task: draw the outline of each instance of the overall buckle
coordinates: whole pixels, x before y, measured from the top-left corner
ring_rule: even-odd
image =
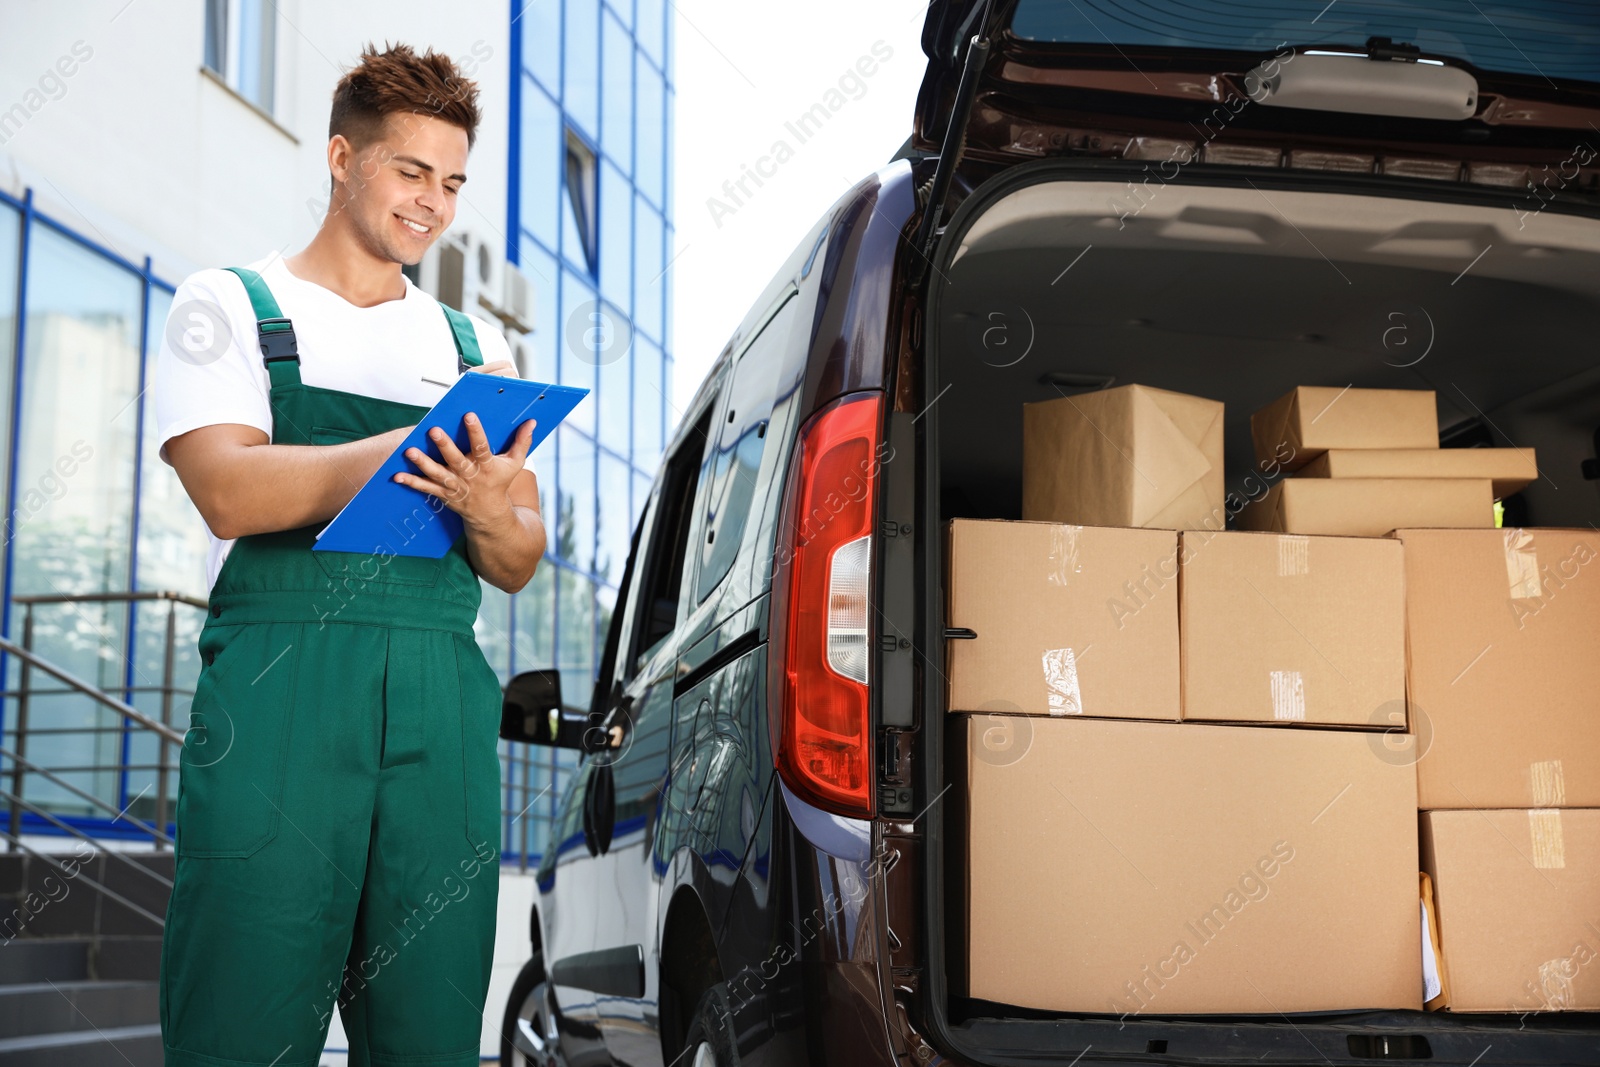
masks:
[[[292,359],[298,362],[297,342],[291,319],[284,317],[258,319],[258,336],[264,364],[278,360]]]

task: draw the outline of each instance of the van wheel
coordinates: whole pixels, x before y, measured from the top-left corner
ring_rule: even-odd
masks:
[[[739,1067],[740,1059],[735,1038],[734,1012],[724,982],[710,987],[702,997],[688,1029],[683,1060],[685,1067]]]
[[[508,996],[501,1031],[501,1047],[500,1062],[503,1067],[559,1067],[564,1064],[551,1020],[548,1015],[542,952],[536,951],[519,973]]]

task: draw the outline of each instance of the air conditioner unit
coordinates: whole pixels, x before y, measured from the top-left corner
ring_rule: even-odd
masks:
[[[536,363],[536,350],[533,336],[509,327],[505,334],[513,363],[519,376],[525,379],[533,379]]]
[[[443,240],[436,245],[437,252],[436,285],[431,291],[441,302],[464,313],[477,314],[486,308],[497,315],[504,263],[493,244],[470,232],[465,232]]]
[[[507,325],[523,331],[535,329],[534,288],[527,276],[507,262],[502,269],[501,303],[497,313]]]

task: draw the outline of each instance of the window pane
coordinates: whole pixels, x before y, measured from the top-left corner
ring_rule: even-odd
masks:
[[[626,175],[632,172],[633,43],[625,28],[608,13],[603,20],[603,79],[602,147]]]
[[[20,595],[126,591],[129,587],[140,355],[141,279],[44,225],[32,230],[29,275],[25,280],[27,316],[15,510],[12,522],[14,591]],[[115,692],[125,683],[126,606],[107,603],[41,606],[35,610],[34,645],[39,654],[88,681]],[[44,734],[30,744],[29,756],[43,765],[117,764],[120,735]],[[29,714],[33,722],[59,727],[118,724],[120,719],[77,694],[34,696]],[[59,810],[86,810],[84,801],[41,779],[24,793]],[[115,773],[81,772],[62,776],[108,801],[117,797]],[[8,688],[17,685],[17,662],[8,659]],[[12,610],[14,633],[21,613]]]
[[[674,313],[673,298],[675,288],[674,272],[676,268],[675,258],[679,250],[675,246],[675,230],[669,225],[666,229],[664,239],[668,265],[661,279],[663,315],[662,340],[663,346],[668,353],[672,352],[674,346],[673,341]]]
[[[564,148],[564,131],[557,105],[528,80],[523,80],[519,209],[521,226],[552,250],[558,249]]]
[[[641,44],[658,66],[663,65],[664,55],[664,27],[666,19],[667,0],[639,0],[636,29],[636,34]]]
[[[627,180],[609,163],[602,165],[600,189],[601,200],[599,221],[601,233],[600,266],[600,289],[602,296],[627,314],[631,315],[633,196]]]
[[[654,472],[647,474],[635,470],[632,475],[633,493],[631,501],[630,523],[636,525],[639,517],[648,502]]]
[[[560,18],[561,0],[521,0],[516,21],[522,35],[522,59],[525,66],[553,96],[559,93],[560,81]]]
[[[662,436],[663,416],[663,365],[660,349],[647,339],[635,335],[634,360],[635,375],[633,421],[634,425],[633,446],[633,462],[635,466],[653,473],[659,462],[663,446]]]
[[[672,165],[675,137],[676,92],[668,88],[665,98],[664,109],[665,128],[662,155],[666,162],[663,207],[666,217],[670,220],[674,218],[675,169]]]
[[[663,252],[664,224],[660,215],[641,198],[635,197],[635,278],[633,319],[637,328],[658,341],[661,336],[664,287],[662,281],[664,261]]]
[[[601,338],[601,346],[598,355],[598,377],[599,439],[602,444],[623,456],[629,456],[631,421],[630,410],[631,331],[625,318],[608,304],[602,306],[603,321],[598,328]]]
[[[632,532],[632,525],[628,500],[631,474],[629,466],[621,460],[602,452],[599,459],[600,488],[598,497],[599,511],[598,527],[600,544],[595,571],[600,578],[614,585],[620,584],[626,563]]]
[[[773,371],[794,319],[797,301],[790,299],[739,359],[727,389],[726,413],[722,418],[716,449],[711,459],[712,476],[706,493],[706,538],[702,546],[702,564],[697,583],[697,602],[704,599],[730,570],[742,544],[745,521],[756,492],[765,440],[765,430],[772,411],[777,376]]]
[[[636,68],[636,121],[637,139],[635,181],[639,188],[654,204],[663,204],[663,172],[665,168],[664,123],[665,94],[662,76],[647,63],[640,52]]]
[[[554,563],[540,561],[529,584],[512,597],[514,614],[513,669],[517,672],[554,667],[554,591],[556,567]]]
[[[147,385],[142,401],[145,409],[140,485],[137,576],[136,589],[178,591],[202,599],[207,599],[206,563],[210,544],[202,518],[192,503],[172,467],[160,459],[157,450],[157,427],[153,403],[156,356],[173,297],[168,291],[152,288],[149,303],[146,349]]]
[[[556,320],[559,304],[557,297],[560,272],[555,257],[524,236],[519,252],[519,268],[532,284],[535,329],[524,336],[519,346],[522,350],[517,371],[523,378],[546,383],[556,382],[558,375],[558,324]]]
[[[597,160],[592,149],[570,128],[566,133],[564,142],[562,255],[573,265],[590,276],[594,275],[597,250],[598,192]]]
[[[674,371],[675,360],[669,353],[665,360],[662,372],[663,383],[662,387],[664,411],[664,418],[662,434],[663,445],[676,431],[681,413],[675,405]]]
[[[511,606],[510,595],[489,583],[481,581],[482,597],[479,611],[474,627],[476,639],[488,663],[495,671],[503,686],[509,679],[511,648]]]
[[[593,569],[595,552],[595,448],[594,443],[563,426],[557,428],[560,437],[558,491],[554,543],[553,547],[561,560],[586,573]]]
[[[595,324],[600,313],[593,290],[571,271],[562,271],[562,291],[559,356],[560,383],[591,390],[591,395],[580,401],[564,423],[594,434],[596,430],[597,399],[592,392],[595,388],[595,347],[597,339]]]
[[[594,613],[594,585],[592,580],[562,568],[556,576],[559,628],[556,663],[561,671],[564,702],[570,705],[586,705],[593,688],[595,666]]]
[[[598,0],[566,0],[565,35],[564,110],[592,139],[598,135],[599,90],[599,21]]]
[[[634,0],[607,0],[607,6],[620,20],[623,25],[631,30],[634,23]]]
[[[205,17],[205,29],[203,62],[206,67],[217,73],[226,76],[225,63],[227,32],[227,18],[228,0],[206,0]]]
[[[236,89],[244,97],[269,114],[274,111],[276,0],[239,0],[240,26],[240,61]]]

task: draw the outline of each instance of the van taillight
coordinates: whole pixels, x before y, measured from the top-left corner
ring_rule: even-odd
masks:
[[[778,768],[790,789],[826,810],[843,815],[868,818],[873,814],[872,750],[869,720],[870,578],[882,396],[872,393],[841,398],[814,416],[801,431],[790,520],[784,526],[789,542],[786,658]]]

